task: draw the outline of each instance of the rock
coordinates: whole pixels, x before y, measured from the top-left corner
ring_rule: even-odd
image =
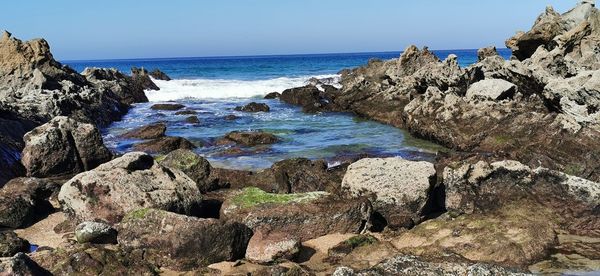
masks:
[[[144,140],[149,139],[155,139],[159,138],[164,137],[167,127],[165,123],[155,123],[149,125],[134,129],[123,134],[123,138],[140,139]]]
[[[372,209],[369,201],[363,198],[350,201],[346,200],[330,198],[326,192],[316,192],[296,194],[269,194],[257,188],[246,188],[231,195],[223,204],[221,210],[221,219],[243,223],[255,231],[293,233],[301,242],[331,233],[361,233],[368,225]]]
[[[346,188],[353,196],[367,196],[372,195],[374,199],[373,204],[375,211],[380,213],[387,221],[388,227],[394,229],[402,227],[409,228],[420,222],[429,210],[431,204],[435,204],[436,199],[433,193],[436,180],[436,171],[433,164],[426,162],[418,162],[405,160],[401,158],[373,158],[360,160],[350,165],[342,181],[342,188]]]
[[[266,233],[262,231],[256,231],[248,243],[245,258],[249,261],[261,264],[268,264],[280,260],[292,260],[300,251],[300,241],[291,234],[289,233],[276,232],[270,233]]]
[[[552,7],[548,7],[545,12],[539,16],[531,30],[527,32],[520,32],[506,41],[506,46],[512,50],[514,55],[520,60],[523,60],[529,57],[541,46],[548,48],[552,48],[554,43],[553,38],[565,32],[565,27],[561,23],[561,15],[555,11],[554,11]]]
[[[269,112],[270,110],[269,106],[267,104],[261,103],[252,102],[244,106],[239,106],[235,108],[236,111],[249,112]]]
[[[499,55],[497,51],[495,46],[491,46],[479,49],[478,49],[477,53],[478,57],[478,60],[481,61],[487,58],[488,57],[498,56]]]
[[[279,140],[275,135],[268,133],[260,131],[248,131],[244,132],[238,131],[234,131],[229,133],[222,138],[217,141],[217,144],[230,144],[235,143],[240,144],[244,146],[251,147],[259,145],[265,145],[277,143]]]
[[[22,253],[17,253],[14,257],[8,258],[0,258],[0,274],[5,275],[14,275],[33,276],[37,276],[52,275],[51,273],[42,268],[36,263],[29,258],[26,254]]]
[[[99,130],[94,125],[81,123],[67,117],[60,116],[53,119],[48,123],[36,128],[24,136],[25,146],[22,155],[22,163],[26,168],[28,176],[43,177],[58,175],[72,174],[92,169],[103,163],[112,159],[112,153],[105,147]]]
[[[194,110],[181,110],[183,111],[178,111],[174,114],[177,115],[197,115],[195,114],[199,113]]]
[[[472,84],[469,88],[466,93],[466,97],[469,99],[494,100],[496,101],[505,99],[510,98],[516,94],[517,90],[517,86],[514,84],[504,80],[498,79],[485,79]]]
[[[238,119],[239,117],[235,115],[229,114],[231,115],[226,115],[224,118],[224,120],[230,121]]]
[[[212,167],[208,161],[204,158],[189,150],[178,149],[171,152],[164,157],[159,163],[163,166],[182,171],[189,177],[196,182],[199,190],[204,193],[220,188],[209,178],[210,176]]]
[[[293,88],[283,91],[280,97],[279,96],[280,100],[286,103],[294,105],[298,105],[302,107],[304,112],[313,113],[322,111],[326,111],[327,108],[330,101],[321,95],[321,92],[316,86],[308,85],[303,87]]]
[[[332,261],[336,261],[344,257],[350,253],[357,248],[374,244],[378,243],[378,240],[374,237],[370,235],[366,234],[367,235],[360,235],[354,236],[332,247],[327,250],[328,259]]]
[[[185,108],[185,106],[181,104],[163,103],[165,104],[155,104],[151,106],[151,109],[154,110],[159,110],[172,111],[179,110]]]
[[[131,68],[132,78],[133,82],[139,87],[143,90],[160,90],[160,89],[152,80],[149,75],[147,70],[143,68],[139,68],[133,67]]]
[[[24,147],[23,136],[38,125],[34,122],[23,118],[17,114],[3,110],[0,106],[0,188],[9,180],[26,174],[26,170],[22,165],[20,161],[20,154]]]
[[[75,230],[75,237],[78,243],[83,243],[106,244],[117,244],[117,234],[116,230],[109,225],[104,223],[86,221],[88,222],[83,222],[78,225]]]
[[[107,94],[111,93],[116,94],[121,101],[127,104],[140,103],[148,102],[148,99],[144,92],[144,88],[140,85],[132,78],[115,69],[97,68],[85,68],[81,75],[91,82],[102,91]]]
[[[186,139],[181,137],[163,137],[155,139],[133,145],[133,149],[137,151],[142,151],[153,154],[158,153],[165,154],[178,149],[188,149],[188,150],[196,148],[194,144]]]
[[[157,164],[151,156],[140,152],[132,152],[104,164],[93,170],[79,174],[63,185],[58,196],[64,211],[80,221],[99,219],[111,224],[119,222],[126,213],[142,208],[154,208],[167,210],[185,214],[193,215],[201,202],[202,196],[195,182],[188,177],[181,171],[169,169]]]
[[[232,261],[243,258],[247,245],[252,233],[249,229],[240,223],[219,221],[214,219],[200,219],[153,209],[142,209],[130,213],[119,226],[119,244],[134,254],[143,253],[145,259],[160,266],[182,271],[204,267],[210,264],[223,261]]]
[[[588,123],[592,121],[590,115],[598,112],[593,112],[600,109],[600,95],[596,92],[600,91],[600,71],[585,71],[573,77],[564,79],[556,78],[551,80],[545,87],[543,93],[544,97],[558,108],[568,115],[574,116],[579,122]],[[579,112],[573,108],[577,106],[582,106],[583,110]],[[571,101],[575,105],[568,105]]]
[[[151,77],[157,80],[169,81],[172,80],[167,74],[158,69],[153,69],[149,74]]]
[[[20,238],[12,231],[6,232],[0,232],[0,257],[11,257],[20,252],[25,253],[29,253],[29,246],[30,246],[29,242],[25,240]]]
[[[262,181],[255,181],[260,183],[259,187],[269,192],[282,193],[298,193],[320,191],[325,191],[334,193],[340,190],[341,182],[345,168],[341,168],[329,169],[326,160],[319,160],[313,161],[303,158],[297,158],[293,159],[289,159],[277,162],[269,169],[258,173],[257,177],[262,178]]]
[[[192,124],[199,124],[200,122],[199,118],[196,116],[190,116],[185,119],[186,124],[187,123]]]
[[[276,99],[280,98],[281,94],[282,93],[276,92],[271,92],[264,96],[264,99]]]
[[[60,185],[53,181],[45,179],[29,178],[15,178],[7,183],[0,191],[0,227],[17,228],[27,226],[35,222],[40,218],[52,212],[54,209],[47,199],[59,190]]]

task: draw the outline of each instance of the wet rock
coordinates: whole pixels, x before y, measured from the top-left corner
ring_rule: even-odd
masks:
[[[270,111],[270,107],[267,104],[261,103],[252,102],[244,106],[239,106],[235,108],[236,111],[249,112],[268,112]]]
[[[131,69],[133,83],[144,90],[160,90],[160,89],[152,80],[147,70],[143,68],[139,68],[133,67]]]
[[[17,178],[8,182],[0,191],[0,227],[17,228],[27,226],[37,221],[39,218],[52,212],[54,209],[47,199],[61,188],[59,184],[51,180],[32,178]]]
[[[79,223],[75,229],[75,237],[78,243],[83,243],[106,244],[117,244],[117,231],[109,225],[104,223],[96,222],[88,222]]]
[[[303,87],[293,88],[283,91],[280,97],[280,100],[286,103],[294,105],[298,105],[302,107],[304,112],[311,113],[325,111],[328,105],[329,101],[321,95],[321,91],[315,86],[309,85]]]
[[[163,103],[165,104],[155,104],[151,106],[152,111],[153,110],[157,110],[172,111],[179,110],[185,108],[185,106],[181,104],[167,103]]]
[[[157,80],[170,81],[171,79],[167,74],[158,69],[153,69],[149,74],[151,77]]]
[[[238,131],[234,131],[229,133],[222,138],[217,141],[217,144],[223,145],[228,144],[239,144],[250,147],[260,145],[265,145],[277,143],[279,140],[275,135],[268,133],[260,131],[248,131],[244,132]]]
[[[25,240],[18,237],[15,233],[11,231],[5,232],[0,232],[0,257],[11,257],[20,252],[25,253],[29,253],[29,246],[30,246],[29,242]]]
[[[274,232],[270,233],[266,233],[262,231],[256,231],[249,242],[245,257],[249,261],[261,264],[268,264],[280,260],[291,260],[300,252],[300,241],[290,233]]]
[[[26,169],[28,176],[43,177],[70,174],[86,171],[94,168],[103,163],[112,159],[112,154],[104,145],[101,134],[97,128],[90,124],[81,123],[67,117],[60,116],[53,119],[48,123],[36,128],[24,136],[25,146],[22,155],[22,163]]]
[[[203,267],[213,263],[224,261],[231,261],[243,258],[249,240],[253,232],[242,224],[233,222],[224,222],[213,219],[201,219],[153,209],[142,209],[131,213],[119,225],[119,244],[132,254],[143,253],[144,259],[163,267],[179,270],[188,270]]]
[[[164,157],[159,163],[164,166],[167,167],[182,171],[189,177],[196,182],[199,189],[202,193],[208,192],[219,188],[210,177],[212,168],[208,160],[189,150],[180,149],[171,152]]]
[[[185,117],[185,122],[191,124],[198,124],[200,123],[200,119],[196,116],[190,116],[186,118]]]
[[[239,117],[235,115],[226,115],[224,118],[224,120],[230,121],[238,119]]]
[[[372,208],[369,201],[363,198],[352,200],[337,199],[329,197],[327,193],[319,192],[292,194],[269,194],[257,188],[246,188],[231,195],[223,204],[221,210],[221,218],[230,221],[241,222],[255,231],[259,231],[293,233],[301,242],[331,233],[359,233],[364,230],[369,222]]]
[[[48,275],[52,275],[51,273],[41,267],[35,262],[30,259],[26,254],[22,253],[17,253],[16,255],[10,258],[0,258],[0,274],[5,275],[18,275],[29,276]]]
[[[186,139],[181,137],[167,137],[163,137],[136,144],[132,148],[137,151],[142,151],[153,154],[158,153],[165,154],[178,149],[188,149],[188,150],[196,148],[194,144]]]
[[[144,92],[144,88],[141,86],[132,78],[115,69],[99,68],[85,68],[81,75],[91,82],[102,91],[107,94],[112,93],[116,94],[121,101],[127,104],[140,103],[148,102],[148,99]]]
[[[289,159],[277,162],[269,169],[259,172],[256,177],[263,179],[259,187],[269,192],[282,193],[298,193],[320,191],[325,191],[333,193],[340,191],[341,181],[345,170],[342,168],[329,169],[326,161],[322,160],[317,160],[313,161],[303,158],[297,158],[293,159]]]
[[[194,110],[181,110],[183,111],[178,111],[174,114],[177,115],[197,115],[195,114],[199,113]]]
[[[179,170],[172,170],[155,163],[153,157],[144,153],[132,152],[104,164],[93,170],[79,174],[63,185],[58,196],[64,211],[80,221],[100,219],[110,224],[118,223],[123,217],[127,213],[140,208],[154,208],[167,210],[190,215],[194,214],[202,199],[201,194],[195,182]]]
[[[167,127],[165,123],[155,123],[132,130],[128,132],[123,135],[124,138],[141,139],[145,140],[148,139],[155,139],[159,138],[164,137]]]
[[[420,222],[430,206],[435,199],[433,192],[436,180],[436,171],[433,164],[426,162],[418,162],[405,160],[401,158],[387,158],[383,159],[377,158],[373,159],[367,158],[358,161],[350,165],[342,181],[342,188],[347,188],[350,193],[355,196],[373,196],[373,202],[374,210],[382,215],[387,221],[388,227],[394,229],[404,227],[409,228]]]
[[[281,94],[282,93],[276,92],[271,92],[264,96],[264,99],[276,99],[280,98]]]
[[[512,97],[517,91],[517,86],[514,84],[504,80],[498,79],[485,79],[472,84],[469,88],[466,93],[466,97],[469,99],[494,100],[503,100]]]

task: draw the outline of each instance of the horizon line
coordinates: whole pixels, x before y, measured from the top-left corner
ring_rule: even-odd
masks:
[[[383,53],[403,53],[405,50],[391,50],[389,51],[377,51],[355,52],[339,52],[317,53],[303,53],[281,54],[272,54],[250,55],[226,55],[204,56],[191,56],[169,57],[154,57],[132,58],[116,58],[94,59],[71,59],[59,60],[59,62],[93,62],[116,61],[129,61],[152,60],[164,60],[187,59],[214,59],[237,58],[264,58],[273,57],[296,56],[308,56],[331,55],[373,54],[376,53],[380,54]],[[476,48],[467,48],[463,49],[428,49],[433,52],[440,51],[468,51],[479,50]],[[507,48],[495,48],[498,50],[510,50]]]

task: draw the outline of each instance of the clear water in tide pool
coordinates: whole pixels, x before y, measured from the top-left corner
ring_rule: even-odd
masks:
[[[123,119],[102,130],[105,141],[110,148],[119,153],[131,151],[132,145],[140,141],[123,139],[122,134],[134,128],[160,121],[167,123],[167,135],[184,137],[200,146],[196,151],[210,160],[213,166],[254,170],[269,167],[276,161],[297,157],[328,160],[332,163],[344,158],[364,155],[385,156],[398,156],[415,160],[431,160],[442,147],[413,137],[403,130],[343,113],[304,114],[299,107],[288,105],[277,100],[262,100],[265,94],[303,85],[312,77],[335,77],[340,70],[366,64],[370,58],[388,59],[398,57],[400,52],[379,53],[238,57],[114,60],[94,61],[69,61],[63,62],[81,72],[86,67],[111,67],[127,72],[134,66],[150,69],[158,68],[172,77],[173,81],[155,81],[162,90],[146,92],[151,103],[136,104]],[[282,140],[274,145],[232,150],[229,146],[215,146],[215,140],[234,130],[261,130],[275,134]],[[196,124],[185,123],[185,118],[191,115],[176,115],[174,111],[157,111],[149,109],[152,103],[174,101],[184,104],[186,108],[197,112],[200,123]],[[451,54],[457,54],[461,66],[466,66],[477,61],[477,50],[453,50],[449,51],[433,51],[442,59]],[[270,113],[244,113],[232,109],[253,101],[266,103],[272,108]],[[499,53],[506,58],[511,54],[502,48]],[[237,115],[236,121],[223,119],[228,115]]]

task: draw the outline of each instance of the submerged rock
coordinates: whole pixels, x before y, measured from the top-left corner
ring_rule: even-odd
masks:
[[[200,123],[200,119],[196,116],[190,116],[186,118],[185,117],[185,122],[191,124],[198,124]]]
[[[172,111],[179,110],[185,108],[185,106],[181,104],[167,103],[163,103],[165,104],[155,104],[151,106],[151,109],[154,110],[159,110]]]
[[[276,99],[280,98],[281,94],[282,93],[276,92],[271,92],[264,96],[264,99]]]
[[[202,199],[201,193],[195,182],[179,170],[172,170],[155,163],[153,157],[144,153],[133,152],[104,164],[93,170],[79,174],[63,185],[58,196],[64,211],[80,221],[99,219],[111,224],[119,222],[127,213],[140,208],[157,208],[191,215],[195,213]]]
[[[78,173],[92,169],[103,163],[112,159],[112,154],[104,145],[101,134],[97,128],[90,124],[81,123],[67,117],[60,116],[53,119],[49,122],[41,126],[36,128],[24,136],[25,146],[22,156],[22,162],[26,169],[29,176],[42,177]]]
[[[145,126],[129,131],[123,135],[124,138],[143,139],[143,140],[150,139],[155,139],[159,138],[164,137],[167,127],[165,123],[156,123]]]
[[[265,145],[277,143],[279,140],[275,135],[268,133],[260,131],[250,131],[244,132],[238,131],[234,131],[229,133],[222,138],[217,141],[217,144],[225,145],[228,144],[240,144],[244,146],[251,147],[259,145]]]
[[[236,111],[249,112],[254,112],[252,113],[259,112],[268,112],[270,111],[270,107],[267,104],[261,103],[252,102],[244,106],[239,106],[235,108]]]

